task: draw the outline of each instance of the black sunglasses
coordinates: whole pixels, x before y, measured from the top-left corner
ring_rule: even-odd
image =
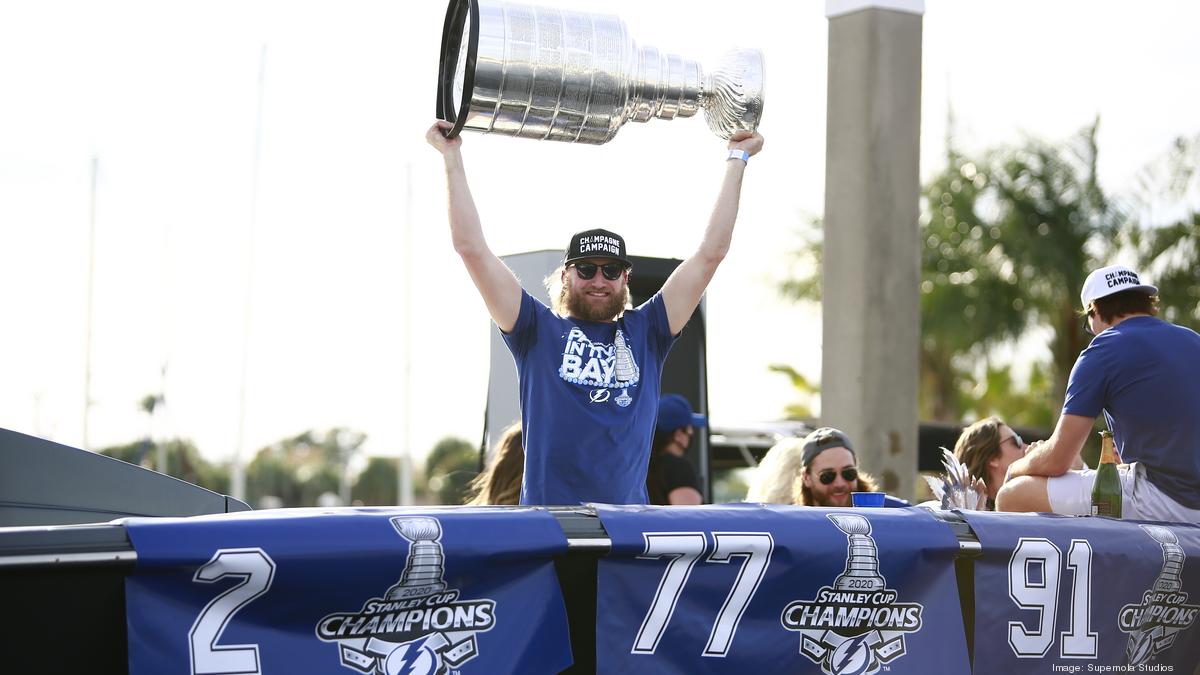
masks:
[[[838,473],[837,471],[831,469],[822,472],[818,474],[818,478],[821,484],[826,485],[832,484],[836,478]],[[850,467],[842,470],[841,475],[846,482],[854,482],[858,476],[857,468]]]
[[[1095,316],[1096,312],[1094,306],[1088,308],[1084,317],[1083,318],[1083,326],[1085,333],[1092,335],[1096,335],[1092,329],[1089,320]]]
[[[612,281],[619,279],[622,273],[626,268],[622,263],[616,262],[599,265],[592,263],[573,263],[572,265],[581,279],[590,280],[595,276],[597,269],[601,270],[605,279]]]
[[[998,445],[1001,445],[1006,442],[1013,441],[1017,448],[1022,448],[1026,446],[1026,444],[1020,436],[1014,432],[1014,435],[1001,441]]]

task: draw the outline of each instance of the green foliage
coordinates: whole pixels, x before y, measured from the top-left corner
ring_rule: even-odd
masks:
[[[246,467],[247,502],[260,509],[266,497],[277,498],[283,507],[315,506],[324,493],[338,494],[344,469],[366,439],[364,434],[342,428],[336,428],[321,432],[310,430],[262,448]],[[461,504],[466,484],[477,473],[479,456],[469,442],[447,437],[437,444],[428,458],[426,469],[435,480],[434,501],[447,504]],[[164,442],[167,474],[222,494],[230,494],[231,483],[229,466],[208,463],[190,441],[175,439]],[[398,469],[395,457],[369,457],[364,469],[354,478],[350,492],[351,503],[374,505],[397,505]],[[158,446],[149,439],[99,450],[101,454],[152,469],[158,456]],[[430,489],[418,471],[413,486],[419,504],[430,500],[425,496]],[[161,397],[147,396],[141,402],[145,409],[162,402]]]
[[[180,439],[172,439],[163,442],[166,458],[166,469],[160,472],[222,494],[228,494],[230,483],[228,467],[215,465],[205,460],[191,441]],[[148,440],[144,440],[98,450],[100,454],[155,470],[160,468],[154,466],[157,457],[158,444]]]
[[[1139,271],[1146,275],[1159,289],[1161,318],[1200,331],[1200,243],[1200,212],[1193,208],[1186,214],[1177,205],[1200,199],[1200,135],[1190,138],[1179,137],[1163,156],[1140,172],[1142,213],[1142,227],[1134,231],[1131,242],[1137,253]],[[1157,215],[1164,212],[1171,214],[1165,217]]]
[[[811,402],[817,397],[818,388],[793,367],[785,364],[772,364],[767,367],[769,371],[787,376],[790,382],[800,395],[802,400],[787,404],[784,413],[784,419],[791,420],[807,420],[813,418]]]
[[[949,150],[946,167],[923,189],[921,265],[921,389],[922,417],[933,420],[956,421],[962,417],[962,385],[973,379],[974,365],[996,345],[1015,338],[1024,330],[1027,320],[1019,280],[1004,256],[1001,230],[980,216],[980,202],[989,184],[989,177],[978,165]]]
[[[359,475],[352,488],[352,498],[354,502],[370,506],[398,505],[398,459],[390,457],[371,457],[365,468]]]
[[[922,271],[922,410],[929,419],[957,421],[970,409],[976,418],[989,413],[1030,425],[1040,419],[1052,426],[1073,362],[1088,342],[1077,313],[1079,290],[1088,272],[1108,259],[1127,219],[1102,191],[1096,176],[1098,120],[1061,147],[1030,139],[1020,146],[998,148],[976,163],[949,152],[948,167],[925,188]],[[1027,386],[1018,387],[1007,368],[980,367],[997,346],[1013,343],[1035,325],[1050,332],[1050,360],[1034,368]],[[1010,393],[995,394],[1001,387]]]
[[[252,506],[260,503],[264,496],[278,497],[286,507],[317,505],[318,496],[328,492],[338,494],[341,475],[345,465],[365,440],[365,434],[341,428],[335,428],[324,432],[307,431],[295,437],[283,440],[260,450],[246,469],[246,488],[248,501]]]
[[[712,504],[721,504],[740,501],[744,499],[748,491],[749,485],[748,478],[750,473],[745,469],[735,469],[716,472],[713,477],[712,486]]]
[[[148,414],[149,415],[153,415],[156,409],[166,402],[164,398],[161,394],[150,394],[143,397],[139,403],[139,409]]]
[[[1164,318],[1189,325],[1200,322],[1200,213],[1166,227],[1135,231],[1130,216],[1103,192],[1097,178],[1097,120],[1065,143],[1054,145],[1034,139],[969,158],[949,147],[945,166],[922,190],[920,414],[924,420],[956,421],[996,414],[1016,424],[1046,428],[1054,424],[1072,364],[1089,341],[1078,315],[1079,290],[1088,271],[1110,262],[1124,241],[1133,242],[1162,292]],[[1035,327],[1049,333],[1049,358],[1032,366],[1028,383],[1015,382],[1011,367],[990,365],[989,359],[1000,346],[1012,346]],[[1177,194],[1188,185],[1200,192],[1200,141],[1180,142],[1167,161],[1170,188]],[[808,301],[820,299],[819,265],[803,265],[779,288],[786,297]],[[821,260],[820,239],[803,233],[796,261]],[[806,381],[800,390],[807,396],[812,388]],[[786,367],[773,366],[771,370],[787,374]]]
[[[795,234],[800,243],[794,253],[788,276],[779,283],[778,290],[784,298],[800,302],[820,302],[823,267],[823,220],[819,217],[811,216],[796,229]]]
[[[963,404],[963,409],[969,411],[971,419],[980,419],[992,415],[998,416],[1011,426],[1041,429],[1052,429],[1057,420],[1058,408],[1052,395],[1051,380],[1048,366],[1044,363],[1033,363],[1027,383],[1020,387],[1014,379],[1011,365],[986,368],[981,384]]]
[[[996,154],[993,175],[999,214],[996,220],[1004,246],[1005,256],[1018,276],[1027,308],[1035,313],[1039,324],[1050,329],[1051,369],[1056,400],[1062,400],[1071,366],[1090,338],[1081,330],[1079,295],[1084,278],[1093,269],[1107,263],[1115,251],[1115,246],[1127,221],[1126,214],[1114,205],[1100,188],[1096,170],[1098,151],[1096,140],[1098,120],[1060,148],[1034,140],[1021,147],[1004,149]]]
[[[439,440],[427,457],[425,471],[431,496],[440,504],[462,504],[466,498],[469,481],[479,473],[479,453],[477,448],[467,441],[459,438],[447,437]]]
[[[1161,318],[1200,331],[1200,233],[1200,212],[1191,214],[1189,219],[1145,231],[1140,241],[1139,266],[1152,272],[1147,275],[1159,290]]]

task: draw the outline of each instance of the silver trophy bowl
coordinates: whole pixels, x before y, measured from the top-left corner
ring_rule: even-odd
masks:
[[[616,16],[569,11],[490,0],[450,0],[443,31],[437,98],[437,116],[455,124],[445,135],[452,138],[464,129],[529,138],[597,144],[610,141],[625,122],[693,116],[702,108],[711,131],[726,140],[739,130],[756,130],[763,112],[764,62],[759,50],[736,50],[728,53],[716,67],[707,73],[698,62],[633,41],[625,23]]]

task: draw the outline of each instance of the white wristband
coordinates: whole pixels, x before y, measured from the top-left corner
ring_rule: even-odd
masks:
[[[737,159],[742,161],[748,164],[750,156],[746,151],[738,149],[731,149],[728,153],[726,160]]]

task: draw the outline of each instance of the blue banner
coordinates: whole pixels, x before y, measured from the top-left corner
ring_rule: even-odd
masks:
[[[598,563],[597,658],[599,673],[823,673],[831,675],[966,673],[969,667],[953,564],[959,546],[950,529],[921,509],[837,509],[742,504],[700,507],[596,506],[603,524],[612,539],[612,553]]]
[[[572,663],[565,610],[551,558],[566,552],[566,539],[552,515],[539,509],[434,508],[430,509],[296,509],[180,519],[131,519],[124,522],[138,556],[136,569],[126,580],[130,675],[326,674],[429,675],[452,673],[557,673]]]
[[[1195,627],[1200,605],[1200,529],[1193,525],[1123,521],[1106,518],[963,512],[982,545],[982,557],[975,562],[975,673],[1190,672],[1200,661],[1200,644]]]

